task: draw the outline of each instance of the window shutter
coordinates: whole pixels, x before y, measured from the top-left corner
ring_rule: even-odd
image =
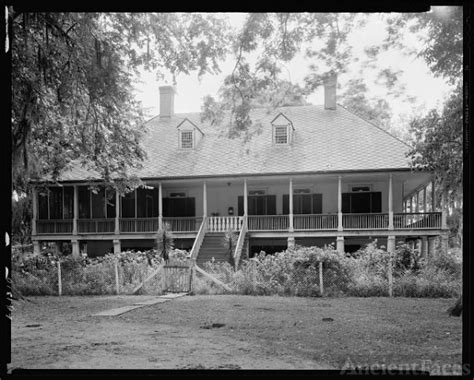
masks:
[[[238,196],[238,216],[243,216],[244,214],[244,201],[243,196]]]
[[[289,194],[283,194],[282,204],[283,208],[283,213],[284,215],[288,215],[289,213]]]
[[[194,217],[195,215],[195,198],[193,197],[191,198],[184,198],[186,199],[185,204],[185,211],[186,215],[184,216]]]
[[[381,192],[372,192],[371,195],[371,212],[376,213],[380,213],[381,211]]]
[[[351,211],[350,193],[343,193],[342,196],[342,212],[345,213],[350,213]]]
[[[267,197],[266,195],[267,211],[267,215],[276,215],[276,195],[268,195]]]
[[[168,198],[162,198],[163,216],[163,217],[167,217],[170,216],[170,199]]]
[[[312,213],[315,214],[321,214],[322,212],[322,194],[312,194]]]

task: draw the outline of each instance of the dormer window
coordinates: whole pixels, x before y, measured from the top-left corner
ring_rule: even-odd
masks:
[[[193,131],[180,131],[181,138],[180,139],[181,146],[180,147],[184,149],[192,149],[194,144],[193,143]]]
[[[288,142],[288,127],[286,126],[275,126],[274,129],[275,137],[274,135],[274,140],[276,144],[287,144]]]
[[[277,145],[287,145],[291,143],[292,139],[292,134],[294,130],[292,122],[284,115],[280,112],[271,122],[273,129],[272,133],[273,137],[273,143]]]
[[[177,126],[178,131],[179,135],[179,147],[182,149],[193,149],[197,147],[200,140],[205,134],[192,122],[186,118]]]

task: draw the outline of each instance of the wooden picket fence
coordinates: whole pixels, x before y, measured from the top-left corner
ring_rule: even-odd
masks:
[[[174,258],[167,261],[163,268],[164,272],[164,277],[163,275],[164,283],[163,288],[164,292],[174,293],[189,292],[192,290],[192,284],[194,268],[194,260],[189,258],[183,259],[174,259]]]

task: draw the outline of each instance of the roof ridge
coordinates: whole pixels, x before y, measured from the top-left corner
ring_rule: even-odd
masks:
[[[382,128],[374,123],[366,119],[352,111],[342,105],[338,103],[336,104],[338,105],[351,114],[366,122],[371,125],[384,132],[393,138],[399,141],[411,149],[412,147],[405,142],[386,130]]]
[[[324,105],[320,104],[305,104],[303,105],[295,105],[277,106],[273,109],[289,108],[304,107],[321,107]],[[173,116],[184,115],[189,115],[191,114],[196,115],[202,113],[202,111],[197,111],[193,112],[186,112],[174,113]],[[250,110],[263,110],[267,108],[267,106],[262,106],[258,107],[251,107]],[[224,112],[228,112],[231,110],[225,109],[227,110],[223,110]],[[152,118],[153,119],[159,115],[156,116]]]

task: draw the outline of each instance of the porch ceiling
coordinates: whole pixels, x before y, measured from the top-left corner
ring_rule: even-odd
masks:
[[[432,177],[431,173],[404,171],[391,172],[344,173],[318,174],[288,174],[284,175],[239,177],[201,178],[186,179],[166,180],[162,181],[164,188],[183,187],[197,187],[201,188],[204,181],[206,181],[208,187],[241,186],[244,182],[244,178],[247,178],[248,186],[259,186],[285,183],[289,183],[290,176],[292,177],[294,186],[320,182],[330,183],[333,182],[337,184],[338,175],[342,176],[342,183],[367,182],[388,182],[389,174],[392,174],[393,181],[404,183],[404,195],[424,184],[430,181]],[[145,180],[151,186],[158,186],[161,180]]]

